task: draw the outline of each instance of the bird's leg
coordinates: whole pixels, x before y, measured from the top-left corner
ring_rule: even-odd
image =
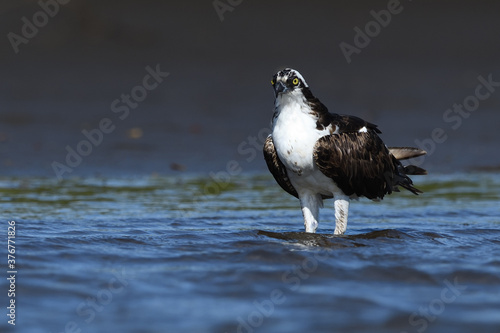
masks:
[[[334,200],[335,216],[335,224],[336,222],[335,228],[334,235],[341,235],[345,233],[347,226],[348,215],[349,203],[349,198],[346,196],[335,196]]]
[[[319,213],[319,209],[322,205],[322,197],[318,194],[306,193],[304,194],[299,194],[300,204],[301,202],[301,207],[304,219],[305,231],[309,233],[315,233],[318,226]]]

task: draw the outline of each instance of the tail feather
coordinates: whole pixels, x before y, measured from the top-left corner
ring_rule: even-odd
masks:
[[[426,151],[425,151],[421,149],[410,147],[388,147],[389,150],[392,155],[398,160],[404,160],[424,155],[426,154]]]
[[[409,166],[404,166],[405,173],[408,175],[427,175],[427,171],[425,169],[412,165],[407,165]]]
[[[398,185],[402,187],[416,195],[424,193],[422,191],[416,188],[411,184],[405,183],[399,183]]]
[[[412,165],[404,166],[398,161],[394,155],[393,160],[395,163],[397,171],[393,179],[392,183],[392,187],[393,191],[397,191],[398,186],[402,187],[416,195],[423,193],[422,191],[418,189],[413,186],[413,182],[408,175],[424,175],[428,173],[425,169]]]
[[[392,183],[392,190],[399,193],[398,186],[400,186],[411,192],[416,195],[423,193],[422,191],[414,187],[413,184],[412,180],[405,174],[400,172],[400,173],[395,176]],[[405,168],[403,167],[401,166],[401,168]]]
[[[418,148],[408,147],[388,147],[390,153],[399,161],[421,156],[426,154],[426,151]],[[414,165],[409,165],[407,166],[403,166],[398,170],[400,174],[409,175],[426,175],[427,171],[424,169]],[[418,193],[422,193],[413,187],[410,182],[410,189],[401,184],[398,184],[416,194],[414,191],[416,190]]]

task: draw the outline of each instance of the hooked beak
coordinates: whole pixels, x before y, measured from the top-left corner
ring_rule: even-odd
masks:
[[[278,96],[278,94],[285,93],[288,89],[282,81],[277,81],[275,84],[274,88],[275,90],[275,95]]]

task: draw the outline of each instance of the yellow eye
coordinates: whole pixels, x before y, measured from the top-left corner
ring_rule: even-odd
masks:
[[[274,87],[275,82],[274,78],[273,80],[272,78],[271,83]]]
[[[299,84],[299,79],[298,78],[294,78],[292,82],[294,84],[292,85],[296,85],[295,86]]]

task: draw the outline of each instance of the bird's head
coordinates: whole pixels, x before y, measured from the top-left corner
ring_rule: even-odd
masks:
[[[307,88],[308,86],[302,75],[296,70],[290,68],[286,68],[276,73],[272,78],[271,83],[274,89],[276,97],[281,94],[287,94],[300,91],[304,88]]]

